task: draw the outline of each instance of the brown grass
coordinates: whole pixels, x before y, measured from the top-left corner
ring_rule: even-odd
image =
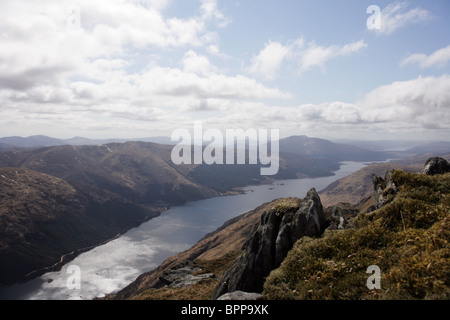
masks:
[[[189,287],[181,288],[175,288],[165,287],[157,289],[153,288],[148,289],[138,295],[133,297],[132,300],[209,300],[222,275],[222,273],[230,267],[240,253],[240,251],[232,251],[217,259],[211,260],[195,260],[194,264],[203,270],[197,274],[208,273],[213,273],[217,277],[210,279],[204,279]]]

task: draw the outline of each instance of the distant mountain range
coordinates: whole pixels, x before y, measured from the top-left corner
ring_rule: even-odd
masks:
[[[333,141],[337,143],[347,144],[360,147],[366,149],[374,151],[393,151],[405,153],[410,154],[439,153],[448,153],[450,150],[450,141],[419,141],[413,140],[407,141],[385,140],[374,141],[341,139]]]
[[[131,140],[133,141],[152,142],[160,144],[165,144],[169,145],[174,144],[169,137],[156,137],[133,139],[92,139],[81,137],[75,137],[68,139],[62,139],[54,138],[43,135],[35,135],[28,137],[22,137],[16,136],[0,138],[0,151],[4,151],[13,148],[24,148],[47,147],[54,146],[73,145],[77,146],[86,145],[95,145],[113,143],[123,143]]]
[[[292,148],[296,148],[293,152],[294,154],[312,155],[316,157],[332,155],[347,154],[360,157],[364,154],[369,156],[374,155],[378,157],[385,152],[395,151],[409,154],[442,153],[442,154],[450,152],[450,141],[432,141],[428,142],[420,141],[406,141],[386,140],[372,141],[352,140],[344,139],[332,141],[324,139],[313,138],[302,135],[288,137],[280,140],[280,148],[286,152],[292,152]],[[24,148],[48,147],[53,146],[73,145],[77,146],[86,145],[98,145],[112,143],[121,143],[132,141],[151,142],[166,145],[174,145],[179,142],[172,142],[170,137],[161,136],[153,137],[130,139],[114,138],[116,139],[92,139],[81,137],[75,137],[68,139],[62,139],[54,138],[43,135],[34,135],[36,136],[24,137],[15,136],[0,138],[0,151],[18,150]],[[378,153],[370,153],[369,151]]]
[[[320,159],[328,159],[332,158],[339,161],[369,161],[384,160],[390,157],[391,153],[380,151],[373,151],[348,144],[336,143],[324,139],[312,138],[303,135],[301,136],[293,136],[286,138],[280,140],[280,151],[293,153],[296,154],[307,155],[313,158]]]

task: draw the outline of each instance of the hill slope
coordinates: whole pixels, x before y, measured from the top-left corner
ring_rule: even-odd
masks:
[[[432,176],[395,170],[391,176],[390,185],[397,189],[398,194],[388,203],[379,209],[368,214],[359,214],[355,220],[356,228],[340,231],[327,231],[321,239],[304,238],[298,241],[279,268],[272,271],[265,284],[264,294],[267,299],[431,299],[448,299],[450,295],[450,252],[448,248],[450,240],[450,173]],[[380,269],[381,282],[378,287],[367,286],[368,281],[373,284],[369,270],[372,265]],[[387,187],[383,192],[388,193],[392,192]]]
[[[369,165],[348,176],[338,180],[328,186],[319,192],[322,202],[324,206],[330,206],[340,202],[345,202],[353,204],[356,204],[364,198],[369,197],[373,194],[372,175],[373,173],[377,176],[383,176],[386,171],[394,169],[400,169],[409,172],[418,172],[423,168],[423,164],[409,164],[409,165],[394,163],[379,163]]]
[[[325,210],[329,226],[323,236],[315,238],[303,237],[298,240],[279,268],[273,270],[264,283],[263,299],[447,299],[450,295],[450,253],[448,249],[450,238],[450,201],[450,173],[432,176],[395,170],[388,180],[376,179],[383,189],[376,189],[385,197],[382,207],[369,213],[359,212],[358,206],[340,204]],[[190,249],[168,259],[157,269],[140,277],[131,285],[108,298],[117,299],[204,299],[210,297],[224,273],[239,257],[243,243],[251,241],[248,237],[261,222],[261,216],[289,203],[299,203],[300,199],[277,199],[228,222],[221,228],[207,236]],[[204,280],[190,287],[177,289],[165,286],[157,280],[161,274],[186,260],[194,260],[194,264],[209,272],[215,273],[217,278]],[[367,268],[373,265],[380,267],[382,272],[381,289],[374,290],[367,287]],[[374,179],[368,183],[374,191]],[[359,178],[367,175],[359,173]]]
[[[276,201],[261,206],[244,214],[232,219],[213,232],[208,234],[191,248],[168,258],[156,269],[140,276],[132,283],[118,292],[107,297],[107,299],[126,299],[141,295],[146,296],[149,292],[145,293],[148,289],[153,293],[153,289],[164,287],[164,285],[159,279],[163,272],[187,260],[195,260],[214,261],[222,258],[233,252],[239,251],[249,236],[253,227],[258,221],[264,211],[270,209]],[[213,287],[210,290],[212,294]]]
[[[20,152],[9,152],[0,154],[0,166],[6,166],[24,168],[52,175],[65,180],[78,189],[91,194],[106,192],[117,194],[131,201],[154,206],[166,206],[188,200],[199,199],[216,195],[217,193],[203,186],[197,184],[173,167],[170,161],[170,147],[149,143],[139,143],[112,144],[96,146],[59,146]]]
[[[302,155],[308,155],[318,159],[333,159],[339,161],[368,161],[383,160],[389,158],[390,153],[384,152],[367,150],[362,148],[351,145],[332,142],[328,140],[316,138],[312,138],[305,136],[292,136],[280,140],[280,151],[285,152]]]
[[[96,201],[79,192],[71,185],[62,179],[49,175],[25,169],[11,168],[0,168],[0,284],[10,283],[19,280],[31,272],[54,264],[64,255],[81,248],[92,246],[112,237],[128,229],[157,214],[156,212],[143,208],[114,196],[105,197]]]
[[[73,251],[101,243],[157,215],[167,206],[190,200],[199,199],[219,195],[216,191],[198,184],[169,165],[167,159],[170,154],[170,148],[152,144],[137,145],[130,143],[99,146],[59,146],[19,152],[0,153],[0,162],[4,167],[0,169],[0,210],[1,214],[0,235],[0,284],[10,283],[21,279],[28,273],[55,264],[61,257]]]

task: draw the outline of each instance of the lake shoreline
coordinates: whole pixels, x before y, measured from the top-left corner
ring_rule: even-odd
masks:
[[[0,286],[0,288],[7,288],[15,285],[22,284],[26,283],[35,279],[47,273],[61,271],[62,267],[79,256],[80,254],[91,251],[91,250],[115,240],[129,231],[134,228],[137,228],[141,225],[161,215],[164,212],[162,211],[152,216],[148,216],[144,218],[141,222],[138,222],[135,226],[131,226],[123,231],[117,234],[113,237],[96,244],[89,246],[81,248],[76,249],[72,251],[61,256],[59,261],[50,266],[45,267],[31,271],[23,277],[17,280],[11,282],[4,285]]]

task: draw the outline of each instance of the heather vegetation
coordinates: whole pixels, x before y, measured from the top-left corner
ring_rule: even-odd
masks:
[[[399,192],[384,206],[370,213],[358,215],[353,222],[356,227],[345,230],[326,231],[323,237],[316,239],[305,237],[297,242],[280,267],[272,271],[265,283],[264,294],[266,299],[448,299],[450,295],[450,216],[450,173],[432,176],[395,170],[390,177]],[[372,265],[378,266],[381,271],[381,288],[369,290],[366,284],[368,277],[367,268]]]

